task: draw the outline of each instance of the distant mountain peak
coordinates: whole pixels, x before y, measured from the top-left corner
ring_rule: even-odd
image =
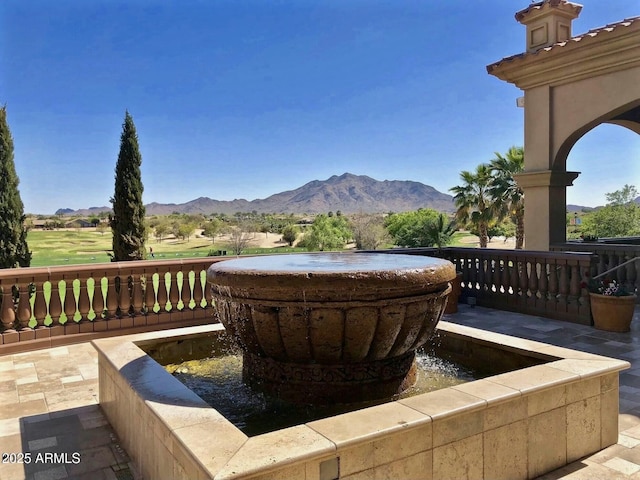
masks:
[[[205,214],[218,213],[231,214],[240,212],[315,214],[339,210],[344,213],[380,213],[409,211],[421,208],[432,208],[439,211],[451,212],[455,210],[452,196],[439,192],[434,188],[419,182],[403,180],[389,180],[379,181],[367,176],[346,172],[340,175],[334,175],[323,181],[313,180],[296,189],[275,194],[263,199],[252,200],[238,199],[231,201],[218,201],[204,196],[181,204],[163,204],[155,202],[146,205],[147,215],[161,215],[175,213]],[[77,215],[88,215],[87,209],[68,212]]]

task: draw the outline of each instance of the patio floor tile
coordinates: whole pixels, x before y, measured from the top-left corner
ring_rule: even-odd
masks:
[[[85,343],[0,357],[0,400],[5,406],[19,403],[19,407],[3,409],[0,413],[0,447],[4,451],[56,452],[70,456],[79,452],[81,461],[76,464],[3,465],[0,469],[0,480],[32,480],[55,479],[90,480],[137,480],[135,469],[98,404],[97,356],[90,343]],[[635,320],[629,333],[601,332],[590,327],[509,312],[505,312],[460,304],[458,314],[444,316],[447,321],[551,344],[624,359],[631,363],[631,369],[620,374],[620,434],[618,444],[540,477],[545,480],[607,479],[640,480],[640,309],[636,309]]]

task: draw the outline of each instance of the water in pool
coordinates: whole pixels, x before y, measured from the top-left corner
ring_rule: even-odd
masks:
[[[320,406],[298,405],[267,397],[262,393],[254,391],[242,382],[242,355],[228,354],[210,358],[188,361],[178,364],[165,365],[166,369],[247,435],[252,436],[328,417],[374,405],[451,386],[479,378],[478,374],[465,367],[420,350],[417,354],[418,375],[416,384],[398,396],[374,402]]]

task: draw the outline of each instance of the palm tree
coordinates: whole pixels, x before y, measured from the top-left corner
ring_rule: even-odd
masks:
[[[481,248],[486,248],[488,243],[488,228],[496,220],[496,212],[490,190],[493,181],[491,167],[487,164],[479,164],[475,172],[463,171],[460,174],[463,184],[450,189],[454,194],[454,202],[457,208],[456,217],[459,222],[463,224],[470,222],[477,228]]]
[[[522,147],[518,147],[512,146],[504,156],[496,152],[496,158],[490,162],[490,167],[494,177],[490,192],[494,200],[499,215],[501,219],[509,218],[513,219],[516,225],[516,249],[522,249],[524,244],[524,194],[522,190],[514,180],[514,175],[524,170],[524,151]]]
[[[435,221],[427,224],[425,231],[426,240],[429,245],[435,245],[440,249],[450,243],[453,235],[457,229],[457,225],[454,221],[450,221],[446,214],[440,213]]]

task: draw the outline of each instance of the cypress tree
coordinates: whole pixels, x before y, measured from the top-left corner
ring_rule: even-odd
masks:
[[[13,141],[6,117],[6,105],[0,108],[0,268],[29,267],[31,260],[31,253],[28,249],[26,238],[27,232],[24,224],[25,218],[23,205],[18,188],[19,180],[15,170]]]
[[[112,261],[118,261],[141,260],[146,258],[145,242],[146,238],[145,219],[145,208],[142,201],[143,187],[140,168],[142,160],[139,150],[137,133],[131,115],[126,111],[121,138],[120,150],[115,171],[115,194],[110,200],[113,206],[113,212],[110,216],[110,224],[113,235],[113,246]]]

